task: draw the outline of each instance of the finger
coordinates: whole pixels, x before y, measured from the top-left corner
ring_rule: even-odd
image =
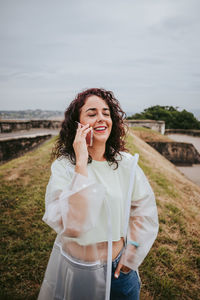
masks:
[[[77,125],[77,131],[82,127],[81,123],[80,123],[76,121]]]
[[[123,265],[119,262],[115,271],[114,276],[116,278],[118,278],[120,274],[120,271]]]
[[[77,121],[74,122],[78,125],[80,124],[81,126],[81,123]]]
[[[83,134],[81,133],[85,131],[84,130],[88,128],[89,124],[83,125],[82,124],[77,122],[78,123],[77,132],[81,134]]]
[[[89,124],[84,124],[86,125],[80,124],[81,126],[82,131],[83,130],[89,127]]]
[[[92,129],[92,127],[89,128],[84,130],[83,133],[87,135]]]
[[[85,131],[85,128],[86,130],[89,126],[89,124],[83,125],[81,123],[81,127],[78,128],[78,131],[81,133]]]
[[[79,132],[81,136],[85,136],[90,132],[92,128],[90,126],[89,128],[83,129],[81,127],[81,130]]]

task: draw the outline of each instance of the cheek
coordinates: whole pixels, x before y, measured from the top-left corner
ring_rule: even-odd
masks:
[[[95,125],[95,121],[90,119],[88,119],[87,122],[89,125],[93,127]]]
[[[90,119],[86,117],[81,117],[80,115],[80,123],[83,125],[89,124],[91,126],[95,123]]]

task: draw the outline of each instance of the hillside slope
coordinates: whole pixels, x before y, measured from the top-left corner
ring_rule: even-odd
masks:
[[[137,136],[131,131],[128,140],[128,147],[132,152],[138,152],[140,155],[140,164],[150,181],[155,193],[159,214],[160,228],[158,237],[148,257],[140,268],[144,286],[149,292],[144,293],[143,299],[200,299],[199,292],[200,292],[199,283],[200,259],[200,240],[199,236],[200,226],[200,217],[199,213],[200,203],[200,187],[196,185],[186,178],[175,166]]]
[[[140,164],[150,181],[155,192],[159,211],[160,229],[158,237],[152,249],[139,270],[143,284],[142,289],[141,299],[199,299],[199,273],[200,259],[199,222],[200,188],[187,179],[168,161],[138,137],[130,133],[126,143],[131,153],[139,152],[140,156]],[[1,273],[0,282],[0,299],[36,299],[55,236],[54,232],[41,221],[44,210],[44,195],[50,172],[50,153],[54,140],[52,139],[34,151],[0,166],[0,178],[1,182],[0,197],[1,217],[0,215],[1,231],[0,269]]]

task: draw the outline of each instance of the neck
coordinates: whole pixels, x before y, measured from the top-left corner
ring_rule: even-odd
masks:
[[[105,144],[101,144],[103,143],[96,145],[92,144],[94,145],[92,147],[88,147],[88,149],[89,153],[92,158],[93,159],[99,161],[103,161],[105,160],[104,156],[105,152]]]

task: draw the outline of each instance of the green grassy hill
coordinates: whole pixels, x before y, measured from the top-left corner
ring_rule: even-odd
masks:
[[[150,181],[155,192],[159,211],[160,229],[158,237],[152,249],[140,268],[140,273],[143,284],[142,288],[141,299],[200,299],[199,280],[200,257],[199,220],[200,188],[188,180],[169,162],[131,131],[127,141],[127,146],[131,153],[138,152],[140,156],[140,164]],[[36,299],[56,234],[41,220],[44,212],[44,197],[46,185],[50,174],[50,154],[54,139],[52,139],[34,151],[0,166],[0,178],[1,182],[0,195],[0,201],[1,213],[0,217],[1,229],[0,269],[1,273],[0,282],[0,299]]]

